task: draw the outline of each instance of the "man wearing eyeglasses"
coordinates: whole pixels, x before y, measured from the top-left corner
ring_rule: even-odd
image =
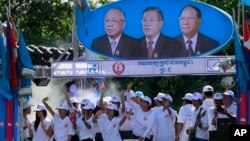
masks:
[[[199,28],[202,22],[201,16],[201,12],[197,7],[193,6],[187,6],[182,9],[179,21],[180,28],[183,34],[178,36],[176,39],[180,41],[182,44],[182,46],[186,53],[185,55],[188,56],[193,56],[202,54],[217,46],[218,44],[218,42],[213,39],[210,38],[199,32]]]
[[[172,38],[166,36],[161,33],[161,29],[163,25],[163,15],[159,8],[153,7],[149,7],[145,9],[143,13],[142,24],[143,31],[145,35],[141,40],[140,50],[141,55],[141,59],[161,59],[175,57],[181,57],[181,49],[182,51],[181,45],[178,40],[176,40]]]
[[[106,34],[98,38],[97,38],[93,41],[92,48],[98,52],[106,56],[113,58],[134,59],[137,57],[136,52],[138,45],[139,42],[135,39],[124,34],[122,30],[124,29],[126,23],[125,22],[125,18],[124,14],[120,9],[114,8],[115,9],[111,9],[106,13],[104,21],[104,27]]]

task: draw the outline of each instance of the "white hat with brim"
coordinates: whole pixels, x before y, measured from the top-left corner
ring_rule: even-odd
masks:
[[[95,105],[94,104],[90,102],[91,103],[89,103],[83,107],[83,109],[87,110],[91,110],[89,109],[94,110],[95,109]]]
[[[207,85],[203,87],[203,92],[213,92],[214,91],[212,86],[208,85]]]
[[[108,103],[107,109],[114,110],[116,110],[117,112],[118,109],[116,105],[111,103],[109,105]]]
[[[192,99],[193,100],[202,100],[203,99],[201,94],[199,92],[195,92],[194,94],[193,92]]]
[[[82,99],[81,102],[81,104],[86,105],[91,102],[90,101],[89,99]]]
[[[164,93],[158,93],[158,94],[154,99],[154,100],[161,101],[162,101],[162,98],[166,96],[165,95]]]
[[[46,108],[43,104],[39,104],[35,110],[33,111],[39,111],[46,110]]]
[[[140,99],[147,102],[148,102],[151,107],[152,101],[148,96],[144,96]]]
[[[183,99],[187,100],[192,101],[192,94],[190,93],[186,93],[184,97],[181,99]]]
[[[81,103],[80,100],[77,100],[79,99],[75,97],[71,97],[70,99],[71,103]]]
[[[168,101],[172,103],[173,102],[173,98],[168,94],[166,94],[163,98],[163,99],[167,99]]]
[[[226,91],[222,94],[225,95],[226,95],[234,97],[234,92],[230,90]]]
[[[113,96],[111,100],[110,101],[110,102],[114,102],[117,103],[117,102],[121,103],[121,98],[118,96]]]
[[[216,93],[213,95],[213,99],[217,100],[221,100],[223,97],[224,96],[220,93]]]
[[[61,109],[62,110],[69,110],[69,106],[66,104],[61,104],[60,106],[55,109],[59,110]]]
[[[32,106],[34,106],[28,102],[24,102],[23,105],[23,110],[28,108]]]

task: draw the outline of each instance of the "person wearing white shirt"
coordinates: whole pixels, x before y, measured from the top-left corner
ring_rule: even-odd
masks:
[[[226,118],[226,116],[222,114],[218,113],[222,110],[224,109],[222,108],[223,104],[222,99],[223,97],[221,93],[215,93],[213,96],[214,101],[215,105],[214,107],[210,107],[208,111],[208,115],[209,127],[209,131],[212,131],[217,129],[217,118]]]
[[[237,107],[233,100],[234,96],[234,92],[230,90],[227,91],[226,90],[223,94],[223,98],[222,101],[224,106],[222,107],[226,110],[224,110],[218,113],[225,115],[228,118],[236,118],[237,112]]]
[[[57,108],[59,112],[59,114],[56,114],[53,110],[48,104],[47,101],[49,100],[48,97],[46,97],[42,99],[43,103],[47,109],[53,117],[52,124],[53,122],[54,136],[54,140],[59,141],[71,141],[72,136],[76,133],[74,133],[73,125],[70,120],[68,116],[69,112],[69,108],[67,104],[62,104]]]
[[[100,110],[98,111],[93,118],[93,122],[98,124],[99,127],[104,141],[122,141],[119,131],[119,127],[123,124],[126,119],[126,117],[125,115],[122,119],[118,118],[119,115],[117,106],[116,105],[111,103],[110,105],[109,103],[106,112],[107,113],[103,113],[106,111]]]
[[[154,121],[156,129],[156,131],[154,134],[154,136],[153,141],[174,141],[175,139],[175,120],[177,116],[177,112],[170,107],[173,101],[172,97],[168,94],[167,94],[163,97],[162,98],[162,104],[163,106],[158,107],[154,110],[156,110],[154,113],[155,117],[155,121]],[[167,127],[167,132],[166,130]]]
[[[31,122],[29,118],[28,117],[29,114],[31,114],[31,106],[34,106],[32,105],[28,102],[24,102],[22,103],[23,105],[23,122],[22,120],[23,127],[23,131],[24,141],[26,141],[30,140],[30,134],[31,126]]]
[[[78,129],[79,133],[79,140],[82,141],[93,141],[93,139],[95,136],[95,134],[93,130],[92,131],[93,126],[92,121],[93,116],[92,115],[94,108],[95,110],[95,105],[92,103],[90,102],[83,107],[82,108],[84,115],[83,115],[79,118],[77,119],[76,123],[77,124],[73,126],[75,127],[73,128]]]
[[[130,93],[128,100],[128,102],[135,112],[135,119],[133,129],[133,133],[135,137],[135,139],[139,139],[147,141],[151,141],[150,137],[150,133],[151,133],[153,127],[154,117],[152,110],[151,112],[151,107],[152,101],[149,97],[145,96],[141,98],[140,103],[138,104],[133,100],[134,98],[135,97],[131,94]]]
[[[188,127],[192,122],[193,111],[194,108],[192,104],[192,94],[190,93],[186,93],[184,97],[182,98],[183,102],[183,106],[180,109],[178,113],[177,122],[177,128],[175,141],[187,141],[189,136],[188,135],[186,132],[186,131]]]
[[[32,123],[31,127],[32,133],[31,131],[32,141],[49,141],[53,134],[52,124],[50,119],[46,118],[47,116],[47,112],[45,106],[41,104],[40,103],[34,111],[36,112],[36,120]]]
[[[207,85],[203,87],[203,91],[204,99],[202,103],[202,107],[206,109],[208,112],[209,108],[216,106],[214,104],[214,102],[213,96],[214,92],[213,87],[209,85]]]
[[[198,92],[194,92],[192,98],[192,103],[194,107],[193,109],[193,113],[192,124],[189,125],[189,127],[186,132],[189,134],[189,139],[191,139],[195,141],[208,141],[208,127],[209,127],[208,123],[208,119],[206,110],[201,106],[202,100],[202,95]]]

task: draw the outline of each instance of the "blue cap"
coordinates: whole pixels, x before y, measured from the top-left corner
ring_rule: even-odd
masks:
[[[144,95],[142,91],[137,91],[134,93],[136,97],[143,97]]]

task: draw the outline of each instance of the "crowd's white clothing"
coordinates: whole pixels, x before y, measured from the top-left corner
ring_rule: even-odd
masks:
[[[106,114],[102,114],[98,117],[97,122],[97,123],[99,127],[104,141],[122,141],[119,131],[119,126],[120,118],[116,117],[115,117],[110,121],[107,115]]]
[[[147,112],[143,112],[139,104],[135,103],[134,101],[128,100],[128,102],[134,110],[135,112],[135,119],[133,127],[133,133],[136,137],[137,136],[145,138],[150,138],[150,134],[152,131],[154,120],[154,115],[152,111],[150,110]]]
[[[131,106],[125,101],[125,112],[129,112],[131,114],[129,116],[125,121],[120,127],[120,130],[123,131],[131,131],[133,129],[134,119],[134,115],[133,114],[134,112]],[[122,114],[119,116],[121,117],[126,113]]]
[[[88,119],[85,121],[92,127],[89,129],[87,128],[84,123],[82,118],[84,117],[82,116],[79,118],[77,118],[76,122],[77,128],[78,126],[79,138],[81,140],[91,138],[92,140],[95,136],[95,134],[93,130],[92,131],[93,126],[92,121],[93,116],[92,116]]]
[[[169,113],[167,109],[163,109],[165,108],[163,106],[155,108],[154,115],[155,117],[154,124],[156,131],[154,135],[154,141],[174,141],[175,139],[175,120],[177,116],[177,112],[171,108],[170,107],[171,113],[171,115],[169,115]]]
[[[29,130],[27,126],[30,126],[31,124],[31,122],[29,118],[27,117],[25,117],[23,121],[23,125],[26,126],[26,127],[23,132],[24,132],[23,135],[24,135],[24,139],[26,139],[26,140],[30,137]]]
[[[193,110],[195,110],[191,113],[194,113],[192,120],[193,121],[192,124],[193,122],[192,126],[194,126],[196,121],[197,116],[201,108],[202,108],[201,115],[205,112],[206,112],[206,114],[203,116],[202,116],[200,121],[202,125],[202,128],[201,128],[197,126],[195,136],[197,138],[204,139],[208,140],[208,130],[209,126],[208,121],[208,117],[206,110],[204,108],[200,107],[199,107],[196,111],[194,107]]]
[[[186,131],[189,127],[189,126],[193,124],[192,122],[194,113],[194,108],[192,104],[187,104],[183,106],[180,109],[178,114],[177,123],[182,123],[183,125],[183,127],[179,136],[179,140],[182,141],[187,141],[189,136],[186,132]]]
[[[222,107],[226,109],[228,113],[234,117],[236,117],[237,113],[237,105],[234,103],[232,103],[229,107],[225,108],[224,106]],[[226,118],[228,118],[227,115]]]
[[[33,135],[32,141],[49,141],[50,139],[50,137],[45,133],[43,128],[41,127],[42,125],[42,123],[40,122],[38,127],[37,128],[36,132],[35,130],[34,123],[36,122],[33,122],[31,126],[31,128]],[[49,127],[52,126],[52,123],[50,119],[46,118],[41,122],[43,122],[43,126],[44,125],[46,130],[48,130]]]
[[[215,106],[214,101],[214,99],[212,98],[206,98],[202,103],[202,107],[206,110],[208,111],[209,109],[210,108]]]
[[[58,141],[67,141],[68,137],[68,135],[74,135],[73,125],[72,125],[71,121],[70,121],[68,116],[67,115],[64,119],[60,119],[62,118],[57,114],[55,114],[52,121],[54,128],[53,126],[54,132],[54,138]]]

